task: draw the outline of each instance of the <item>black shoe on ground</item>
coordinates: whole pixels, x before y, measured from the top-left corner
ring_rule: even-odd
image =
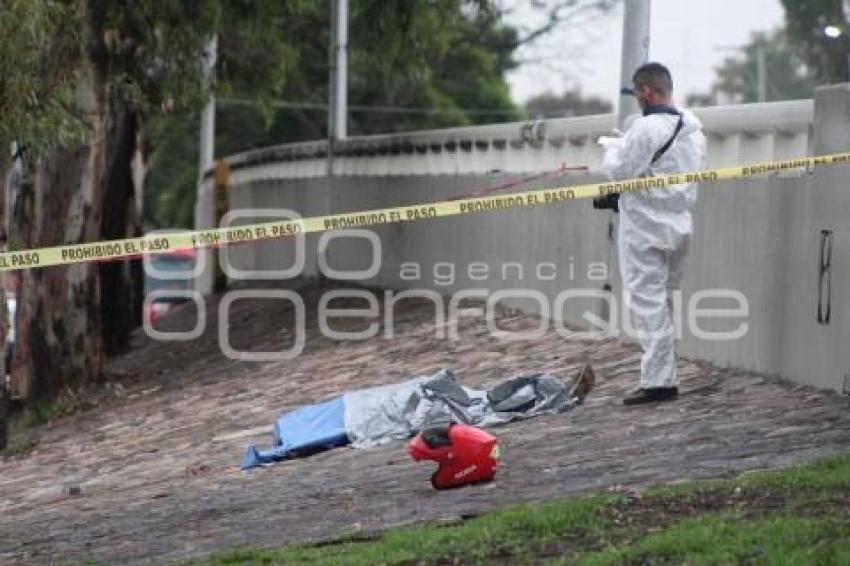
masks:
[[[628,406],[644,404],[673,399],[677,398],[678,394],[678,387],[660,387],[658,388],[643,388],[639,389],[630,395],[623,399],[623,404]]]

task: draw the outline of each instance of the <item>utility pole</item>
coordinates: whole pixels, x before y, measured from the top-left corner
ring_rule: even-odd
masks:
[[[202,113],[199,144],[199,167],[197,187],[197,196],[195,208],[195,229],[208,229],[217,227],[217,220],[215,214],[214,190],[205,190],[204,178],[205,172],[212,167],[214,158],[215,122],[215,99],[211,92]],[[215,275],[217,268],[213,261],[215,256],[210,249],[199,249],[197,261],[202,263],[203,267],[195,281],[195,290],[203,295],[207,295],[213,292]],[[206,47],[204,65],[206,86],[212,85],[217,57],[217,36],[213,36]]]
[[[627,86],[631,88],[634,71],[649,60],[651,0],[625,0],[624,5],[620,82],[618,86],[619,100],[617,126],[622,132],[627,117],[640,111],[639,106],[633,96],[619,93],[620,88]],[[606,234],[608,251],[606,265],[606,280],[602,286],[602,292],[613,293],[612,276],[611,272],[615,267],[614,257],[616,229],[614,212],[609,210]],[[609,302],[601,298],[597,311],[601,319],[610,322]]]
[[[757,102],[767,102],[767,83],[766,50],[767,44],[760,42],[754,46],[756,63],[755,77],[756,99]],[[728,45],[726,46],[718,46],[714,48],[716,51],[727,52],[732,52],[739,55],[743,53],[746,62],[747,52],[745,47]],[[753,78],[751,74],[749,78]],[[731,102],[739,102],[734,100]]]
[[[202,112],[200,136],[199,167],[199,183],[203,184],[203,177],[206,171],[212,166],[214,157],[215,117],[215,98],[211,93]],[[205,50],[205,75],[204,79],[209,86],[212,83],[217,56],[217,36],[214,36],[209,42]]]
[[[850,33],[850,0],[843,0],[842,5],[842,9],[846,26],[846,28]],[[846,55],[846,78],[847,82],[850,82],[850,51],[849,49]]]
[[[625,0],[624,5],[623,37],[622,46],[620,82],[618,88],[632,85],[632,77],[636,69],[648,61],[649,57],[651,0]],[[622,131],[626,117],[640,111],[637,102],[632,96],[620,94],[619,99],[618,126]]]
[[[328,127],[328,174],[333,176],[333,150],[334,142],[344,140],[347,136],[347,70],[348,62],[347,58],[348,36],[348,0],[330,0],[332,5],[332,27],[330,51],[330,75]]]
[[[766,59],[765,47],[763,44],[759,44],[756,48],[757,62],[758,102],[764,102],[767,100],[766,91]]]

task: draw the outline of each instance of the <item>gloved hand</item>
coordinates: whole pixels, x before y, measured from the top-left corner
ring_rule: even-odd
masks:
[[[603,145],[602,140],[605,139],[612,138],[616,139],[617,138],[621,138],[624,136],[624,132],[617,128],[613,128],[604,135],[600,136],[599,141],[600,145]]]
[[[611,169],[619,160],[619,153],[625,142],[622,137],[601,136],[597,143],[604,149],[603,164],[603,169]],[[619,194],[615,193],[599,197],[593,198],[593,208],[599,210],[612,210],[617,214],[619,211]],[[614,130],[613,133],[623,135],[618,130]]]

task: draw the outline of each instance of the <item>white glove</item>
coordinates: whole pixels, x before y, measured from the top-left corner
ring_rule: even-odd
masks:
[[[623,138],[621,137],[601,136],[597,141],[598,144],[607,150],[610,146],[622,147],[623,143]]]
[[[615,137],[601,136],[597,142],[603,149],[604,153],[602,163],[603,170],[609,171],[617,167],[620,161],[620,152],[624,145],[624,139]]]

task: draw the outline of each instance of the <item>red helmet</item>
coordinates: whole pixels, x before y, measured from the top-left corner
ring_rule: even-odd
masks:
[[[437,431],[431,430],[422,432],[408,443],[408,452],[415,461],[430,460],[438,462],[439,467],[432,477],[432,484],[435,489],[445,489],[458,487],[469,484],[489,481],[494,478],[500,455],[497,439],[488,433],[469,425],[453,424],[446,430]]]

